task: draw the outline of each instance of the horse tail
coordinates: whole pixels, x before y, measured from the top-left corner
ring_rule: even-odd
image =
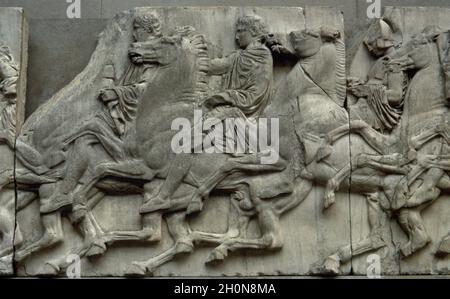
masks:
[[[346,58],[345,45],[341,38],[335,40],[336,56],[336,64],[335,68],[336,76],[336,94],[338,103],[342,108],[345,103],[347,90],[346,85],[347,84],[346,79]]]

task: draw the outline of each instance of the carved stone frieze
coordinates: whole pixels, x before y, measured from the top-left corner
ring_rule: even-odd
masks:
[[[343,14],[335,8],[250,7],[164,8],[142,7],[120,13],[107,24],[85,69],[28,117],[15,140],[15,131],[4,126],[0,145],[16,151],[10,176],[1,176],[4,189],[16,189],[16,197],[6,215],[18,215],[9,249],[0,256],[15,260],[18,275],[63,275],[80,260],[81,276],[173,276],[338,275],[365,275],[372,270],[382,275],[417,274],[449,274],[448,255],[450,251],[447,191],[450,187],[450,131],[449,126],[450,73],[450,11],[442,9],[386,8],[383,17],[374,21],[362,38],[351,62],[346,61]],[[18,80],[20,72],[8,50],[1,48],[1,88],[3,99],[11,99],[11,78]],[[6,100],[1,121],[14,114]],[[17,73],[7,73],[7,65]]]

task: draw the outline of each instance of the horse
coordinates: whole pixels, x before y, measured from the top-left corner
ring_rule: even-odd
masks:
[[[393,240],[389,232],[389,217],[394,216],[408,237],[408,241],[399,247],[402,258],[408,257],[428,244],[430,240],[422,219],[421,212],[438,198],[441,192],[449,190],[450,177],[445,172],[443,167],[436,166],[433,160],[449,151],[444,119],[448,111],[442,86],[444,78],[440,62],[440,46],[437,41],[441,33],[434,34],[424,33],[414,36],[411,42],[406,45],[405,54],[409,62],[408,68],[415,71],[405,97],[405,107],[399,127],[389,135],[382,134],[360,121],[355,121],[353,132],[363,137],[361,145],[361,138],[355,135],[351,136],[353,161],[329,179],[323,207],[328,208],[334,201],[333,193],[342,185],[349,186],[346,179],[351,173],[351,189],[367,194],[369,205],[369,219],[371,226],[369,236],[353,245],[345,246],[326,258],[324,262],[313,266],[313,272],[337,275],[342,262],[349,261],[353,256],[384,247]],[[422,105],[423,99],[428,99],[430,104]]]
[[[167,175],[167,169],[173,156],[170,146],[173,133],[170,120],[176,117],[192,118],[194,110],[198,105],[199,101],[206,96],[208,59],[205,39],[192,28],[183,27],[171,36],[163,39],[161,44],[148,45],[146,50],[157,55],[151,59],[157,59],[162,66],[149,86],[151,93],[147,94],[139,107],[135,123],[137,141],[141,158],[125,161],[121,163],[109,162],[93,165],[93,177],[88,178],[84,188],[76,194],[91,198],[90,209],[107,193],[115,192],[125,186],[126,194],[149,192],[154,186],[154,181]],[[188,185],[200,186],[198,182],[210,177],[214,173],[249,172],[253,173],[279,171],[285,168],[283,159],[272,165],[262,165],[259,161],[259,156],[231,157],[225,154],[211,154],[198,158],[186,180]],[[70,251],[85,257],[104,253],[106,245],[118,240],[134,240],[159,241],[161,215],[150,215],[156,228],[147,231],[135,232],[118,232],[104,233],[92,213],[88,213],[78,225],[86,241],[81,247],[74,248]],[[61,241],[63,237],[61,222],[61,211],[54,213],[41,215],[44,226],[44,235],[36,242],[19,249],[16,254],[17,259],[22,259],[32,253]],[[192,199],[184,197],[176,203],[167,213],[174,213],[165,219],[173,229],[170,229],[184,249],[193,247],[192,242],[184,241],[188,238],[178,238],[176,232],[180,230],[180,222],[185,222],[186,209]],[[34,182],[36,188],[29,191],[35,195],[38,190],[41,201],[49,197],[57,186],[53,183],[41,185]],[[47,263],[51,274],[59,272],[67,265],[63,257]],[[237,174],[233,181],[222,189],[230,190],[242,190],[246,181]],[[197,233],[207,240],[218,237],[204,233]],[[168,89],[164,82],[172,82],[175,88]],[[21,182],[23,178],[19,176],[16,181]],[[21,190],[27,189],[22,185]]]

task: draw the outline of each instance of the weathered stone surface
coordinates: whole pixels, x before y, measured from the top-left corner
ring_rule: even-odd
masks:
[[[82,276],[154,275],[158,276],[359,275],[448,274],[450,243],[446,191],[449,185],[447,101],[450,97],[448,65],[450,60],[449,10],[437,8],[386,8],[383,19],[375,21],[366,33],[361,32],[358,47],[346,56],[343,15],[336,8],[316,7],[297,8],[287,7],[156,7],[135,9],[119,14],[107,24],[85,69],[29,116],[17,141],[17,223],[24,240],[15,252],[19,275],[73,275],[79,267]],[[241,121],[263,124],[268,120],[270,137],[271,147],[259,135],[260,147],[238,152],[227,147],[225,153],[216,152],[222,143],[217,134],[235,132],[226,128],[229,120],[236,126]],[[67,73],[47,88],[43,78],[38,91],[41,96],[53,94],[56,86],[62,86],[76,68],[77,60]],[[195,135],[200,118],[203,122],[203,134]],[[238,145],[252,141],[252,130]],[[104,6],[107,15],[112,13],[112,7]],[[264,164],[273,155],[279,158]]]
[[[0,239],[0,275],[13,275],[13,246],[21,243],[21,236],[15,233],[15,201],[14,178],[14,150],[16,134],[18,133],[23,122],[24,114],[26,79],[27,53],[27,41],[28,37],[27,26],[22,10],[17,8],[0,8]]]
[[[329,182],[332,190],[340,179],[351,178],[351,203],[352,246],[341,250],[330,258],[336,260],[352,260],[354,274],[364,275],[371,269],[385,275],[412,274],[447,274],[449,270],[448,229],[449,225],[447,216],[449,207],[446,194],[448,177],[446,165],[448,142],[446,135],[448,128],[448,82],[446,70],[449,50],[448,35],[449,29],[448,18],[450,10],[439,8],[398,8],[386,7],[382,20],[377,20],[362,37],[361,43],[349,70],[349,93],[347,103],[350,114],[352,170],[341,171]]]
[[[82,247],[72,252],[83,256],[97,255],[105,250],[105,241],[126,240],[125,245],[110,246],[103,257],[82,260],[82,275],[123,275],[127,274],[182,275],[306,275],[313,263],[323,258],[332,248],[349,242],[350,233],[348,200],[342,200],[327,214],[321,214],[320,187],[312,189],[312,181],[300,179],[300,146],[296,136],[307,133],[308,126],[313,126],[315,120],[305,114],[298,118],[290,108],[313,109],[314,100],[330,102],[339,107],[345,100],[345,56],[342,14],[331,8],[192,8],[141,8],[119,15],[106,27],[86,69],[28,118],[20,138],[24,146],[18,150],[18,171],[27,169],[19,164],[28,161],[33,149],[38,150],[42,165],[30,165],[32,172],[39,173],[40,187],[34,190],[18,188],[19,200],[38,195],[41,199],[30,204],[17,214],[26,244],[16,251],[20,275],[63,272],[67,266],[65,257],[72,247]],[[224,57],[235,50],[236,21],[244,15],[259,15],[267,24],[268,33],[273,33],[257,53],[275,52],[255,60],[256,65],[270,58],[269,71],[254,69],[240,76],[258,76],[254,88],[262,88],[271,81],[269,73],[273,72],[273,85],[259,97],[266,102],[265,94],[272,98],[267,108],[258,104],[243,114],[249,117],[257,117],[254,111],[262,111],[261,116],[280,119],[282,159],[274,165],[256,164],[257,172],[243,163],[241,174],[231,181],[210,181],[211,189],[219,182],[219,191],[207,199],[201,212],[190,215],[183,221],[185,213],[200,208],[181,202],[181,212],[163,210],[164,221],[159,235],[160,211],[153,212],[159,205],[151,199],[165,178],[164,166],[153,165],[152,171],[146,165],[164,161],[171,152],[170,147],[149,150],[156,155],[147,161],[139,147],[145,144],[148,132],[169,129],[173,119],[181,115],[173,105],[153,112],[153,119],[144,121],[147,102],[157,109],[159,101],[189,100],[194,104],[186,116],[192,121],[193,108],[207,99],[211,103],[224,96],[221,76],[209,76],[223,66],[223,60],[214,61],[214,57]],[[140,47],[133,46],[131,58],[144,56],[144,76],[133,80],[124,76],[129,65],[142,65],[140,61],[130,61],[128,53],[133,37],[133,21],[136,16],[154,12],[160,19],[162,38],[158,34]],[[136,180],[138,185],[128,183],[127,191],[115,183],[96,187],[82,198],[97,196],[100,201],[87,215],[79,215],[83,205],[64,198],[83,190],[93,173],[122,167],[122,171],[110,175]],[[103,105],[97,98],[102,88],[112,84],[109,78],[116,79],[114,90],[120,97],[121,109],[128,105],[131,119],[123,124],[112,106],[113,129],[87,127],[90,118],[101,112]],[[107,140],[102,140],[102,134],[122,136],[130,128],[136,128],[138,151],[136,159],[123,158]],[[83,183],[66,195],[66,187],[82,158],[91,154],[90,145],[81,143],[82,135],[72,133],[74,129],[97,139],[92,161]],[[193,166],[193,175],[200,182],[206,178],[219,178],[223,168],[213,169],[230,159],[229,155],[210,156],[203,154],[198,166]],[[193,95],[183,89],[176,95],[179,81],[169,82],[187,70],[184,80],[197,73],[194,83]],[[216,249],[200,248],[185,258],[178,258],[160,266],[178,253],[193,250],[191,240],[221,245]],[[181,51],[196,54],[193,64],[175,66],[185,60],[160,54]],[[126,82],[141,84],[145,94],[137,103],[137,114],[133,116],[132,107],[136,90]],[[185,186],[176,192],[188,199],[192,196],[193,187]],[[64,241],[25,259],[30,253],[53,244],[59,238]],[[212,261],[224,259],[230,250],[235,252],[218,265],[205,265],[205,261]],[[235,88],[243,88],[233,82],[226,93],[232,99]],[[327,28],[318,20],[317,15],[327,15]],[[302,120],[307,124],[297,132],[294,124]],[[341,151],[348,156],[348,143],[343,142]],[[246,248],[262,251],[264,255],[245,252]],[[111,94],[106,90],[101,96],[106,103]],[[187,225],[200,233],[186,234]],[[297,98],[308,97],[305,108]],[[166,141],[152,139],[152,147]],[[167,249],[168,259],[157,255]],[[280,214],[290,209],[294,210],[283,218]],[[174,29],[178,26],[190,26],[194,29]],[[242,202],[236,213],[233,203]],[[149,204],[142,206],[142,193]],[[304,200],[303,209],[293,209]],[[98,221],[102,231],[95,227],[92,221]],[[252,219],[247,230],[245,223],[248,217]],[[173,163],[190,163],[178,158]],[[187,69],[198,63],[197,71]],[[153,169],[159,173],[152,182]],[[348,198],[347,194],[338,194],[339,198]],[[175,96],[166,95],[173,88]],[[304,80],[305,85],[298,85],[298,80]],[[60,211],[65,213],[60,224]],[[178,75],[170,75],[172,67]],[[302,49],[302,43],[308,44],[308,48]],[[159,53],[161,47],[170,47]],[[245,54],[246,44],[241,44]]]

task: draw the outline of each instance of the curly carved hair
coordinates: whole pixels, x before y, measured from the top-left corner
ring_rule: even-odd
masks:
[[[155,13],[151,13],[149,14],[143,15],[135,17],[134,22],[138,24],[144,28],[147,32],[152,33],[157,37],[161,37],[162,35],[162,30],[160,21],[158,17]]]
[[[261,17],[256,15],[249,15],[238,18],[237,22],[237,26],[242,26],[246,28],[251,32],[253,36],[263,37],[269,34],[269,32],[267,26]]]

